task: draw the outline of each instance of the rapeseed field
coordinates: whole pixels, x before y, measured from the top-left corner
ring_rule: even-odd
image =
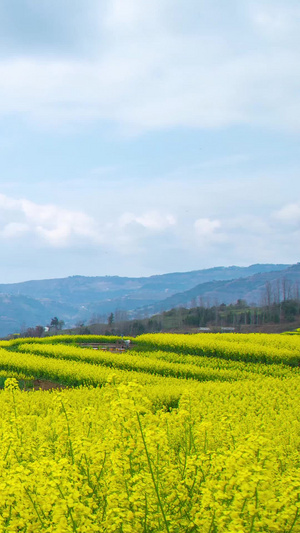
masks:
[[[112,352],[82,348],[78,337],[63,336],[38,340],[26,339],[0,343],[0,376],[5,384],[0,394],[0,532],[100,533],[211,533],[300,532],[300,476],[299,472],[300,428],[300,336],[216,334],[185,335],[151,334],[132,339],[133,348],[125,352]],[[67,388],[51,390],[21,390],[19,384],[35,378],[51,380]],[[98,342],[94,335],[91,340],[85,336],[83,342]]]

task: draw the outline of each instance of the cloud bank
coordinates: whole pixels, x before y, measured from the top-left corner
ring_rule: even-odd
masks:
[[[0,236],[5,239],[11,239],[23,237],[25,235],[37,238],[51,246],[58,247],[62,247],[70,245],[77,238],[84,238],[96,243],[100,240],[94,221],[87,215],[81,212],[72,211],[53,205],[40,205],[25,199],[13,199],[0,193],[0,214],[2,227],[0,231]]]
[[[188,261],[193,256],[198,262],[203,261],[203,253],[207,255],[209,263],[221,264],[230,262],[230,258],[236,257],[244,264],[254,261],[256,256],[261,261],[275,261],[275,255],[279,247],[287,251],[297,250],[300,234],[300,203],[282,205],[280,209],[269,211],[264,217],[249,213],[216,218],[201,217],[195,218],[192,213],[189,217],[174,213],[155,210],[136,213],[125,211],[117,217],[93,217],[82,211],[73,211],[59,206],[38,204],[25,199],[16,199],[0,194],[0,241],[4,247],[7,242],[25,242],[29,252],[38,244],[50,249],[75,250],[82,245],[93,254],[96,248],[100,254],[104,249],[116,254],[121,262],[123,257],[130,255],[134,258],[141,256],[138,260],[147,264],[155,254],[159,260],[161,254],[170,254],[170,264],[175,254],[182,253]],[[167,264],[166,269],[171,269],[171,265]]]
[[[5,116],[17,115],[42,126],[55,126],[86,122],[111,122],[121,131],[137,134],[147,131],[177,127],[200,128],[222,128],[239,124],[255,125],[300,131],[299,59],[300,41],[299,35],[300,9],[297,2],[270,1],[254,2],[249,0],[229,1],[226,5],[226,14],[221,1],[208,2],[157,0],[142,2],[135,0],[116,0],[97,2],[89,2],[89,13],[94,14],[77,26],[88,33],[92,28],[90,46],[86,54],[86,42],[80,33],[82,53],[56,53],[54,45],[51,53],[41,55],[40,42],[35,51],[33,44],[25,54],[20,42],[12,55],[8,54],[0,58],[0,115]],[[72,23],[76,7],[68,2],[67,13]],[[32,6],[33,11],[46,19],[48,10]],[[55,21],[55,9],[51,15]]]

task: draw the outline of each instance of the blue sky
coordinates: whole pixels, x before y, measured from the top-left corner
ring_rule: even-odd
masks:
[[[268,0],[184,0],[63,0],[0,0],[0,243],[1,249],[0,282],[10,282],[75,275],[118,275],[137,276],[231,265],[246,265],[259,262],[293,263],[299,260],[300,224],[299,134],[300,126],[300,6],[298,1]]]

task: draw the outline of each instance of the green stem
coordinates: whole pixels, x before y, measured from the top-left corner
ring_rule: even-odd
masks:
[[[70,426],[68,416],[63,402],[61,402],[62,408],[66,418],[67,423],[68,439],[68,443],[72,462],[73,465],[75,461],[74,459],[74,455],[71,438]]]
[[[148,506],[147,499],[147,495],[145,492],[145,511],[144,528],[144,533],[147,533],[147,516]]]
[[[297,509],[293,522],[291,526],[291,528],[290,528],[288,533],[291,533],[297,520],[299,512],[299,509]]]
[[[213,529],[214,523],[215,512],[213,512],[212,520],[209,528],[209,532],[207,533],[211,533]]]
[[[11,446],[12,443],[10,442],[7,450],[4,457],[4,461],[6,461],[8,454],[10,450]]]
[[[40,520],[42,527],[44,527],[44,522],[43,522],[39,513],[36,505],[32,498],[28,489],[24,487],[24,489],[33,506],[35,510],[39,520]]]
[[[258,492],[257,488],[259,483],[259,481],[255,489],[255,509],[257,509],[258,505]],[[256,517],[256,514],[254,514],[252,518],[251,526],[250,531],[250,533],[253,533],[254,529],[253,530]]]
[[[22,439],[20,437],[19,430],[17,422],[17,418],[16,403],[15,398],[14,391],[12,391],[13,401],[14,410],[15,418],[15,423],[17,434],[18,437],[21,443],[22,446]]]
[[[157,498],[164,522],[167,532],[170,533],[170,532],[163,506],[158,489],[155,479],[155,477],[152,466],[149,454],[144,436],[143,430],[138,412],[137,415],[138,422],[146,454],[149,468],[152,479],[157,497]]]
[[[70,516],[72,524],[73,531],[76,532],[77,532],[77,525],[73,517],[72,511],[70,507],[68,505],[65,497],[64,496],[60,486],[58,484],[57,486],[59,491],[62,497],[66,502],[66,503],[68,510],[68,515]]]

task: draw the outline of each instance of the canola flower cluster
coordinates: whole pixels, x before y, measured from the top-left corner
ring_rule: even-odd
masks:
[[[184,354],[191,354],[217,357],[248,362],[256,362],[271,364],[276,363],[280,363],[292,366],[298,366],[300,362],[300,339],[297,335],[289,337],[285,337],[280,334],[242,334],[232,333],[218,334],[203,333],[191,335],[162,333],[160,334],[146,334],[138,336],[136,339],[137,345],[149,349],[157,349]]]
[[[300,435],[299,368],[293,365],[299,358],[300,338],[274,335],[192,335],[158,335],[138,337],[135,350],[124,353],[102,352],[73,346],[69,336],[65,346],[61,335],[60,341],[34,342],[23,339],[0,343],[0,377],[6,378],[4,390],[0,392],[0,532],[98,533],[300,533],[300,482],[299,465]],[[33,376],[79,387],[53,391],[19,391],[19,379]],[[86,338],[84,342],[105,342],[102,337]],[[262,362],[263,349],[267,360]]]
[[[299,533],[299,459],[297,454],[300,444],[300,408],[298,400],[300,387],[297,377],[282,381],[275,378],[264,378],[264,384],[252,381],[229,383],[198,383],[197,391],[188,385],[181,397],[178,409],[153,411],[148,395],[149,389],[138,384],[108,384],[102,388],[86,388],[49,392],[20,392],[15,379],[10,379],[0,397],[0,532],[27,532],[67,533],[71,532],[140,533],[166,532],[237,533],[264,532]]]
[[[17,382],[22,382],[22,384],[26,386],[26,383],[30,383],[34,379],[34,375],[29,373],[30,374],[26,374],[20,371],[4,370],[0,370],[0,388],[2,384],[4,385],[8,378],[13,378],[17,380]]]

